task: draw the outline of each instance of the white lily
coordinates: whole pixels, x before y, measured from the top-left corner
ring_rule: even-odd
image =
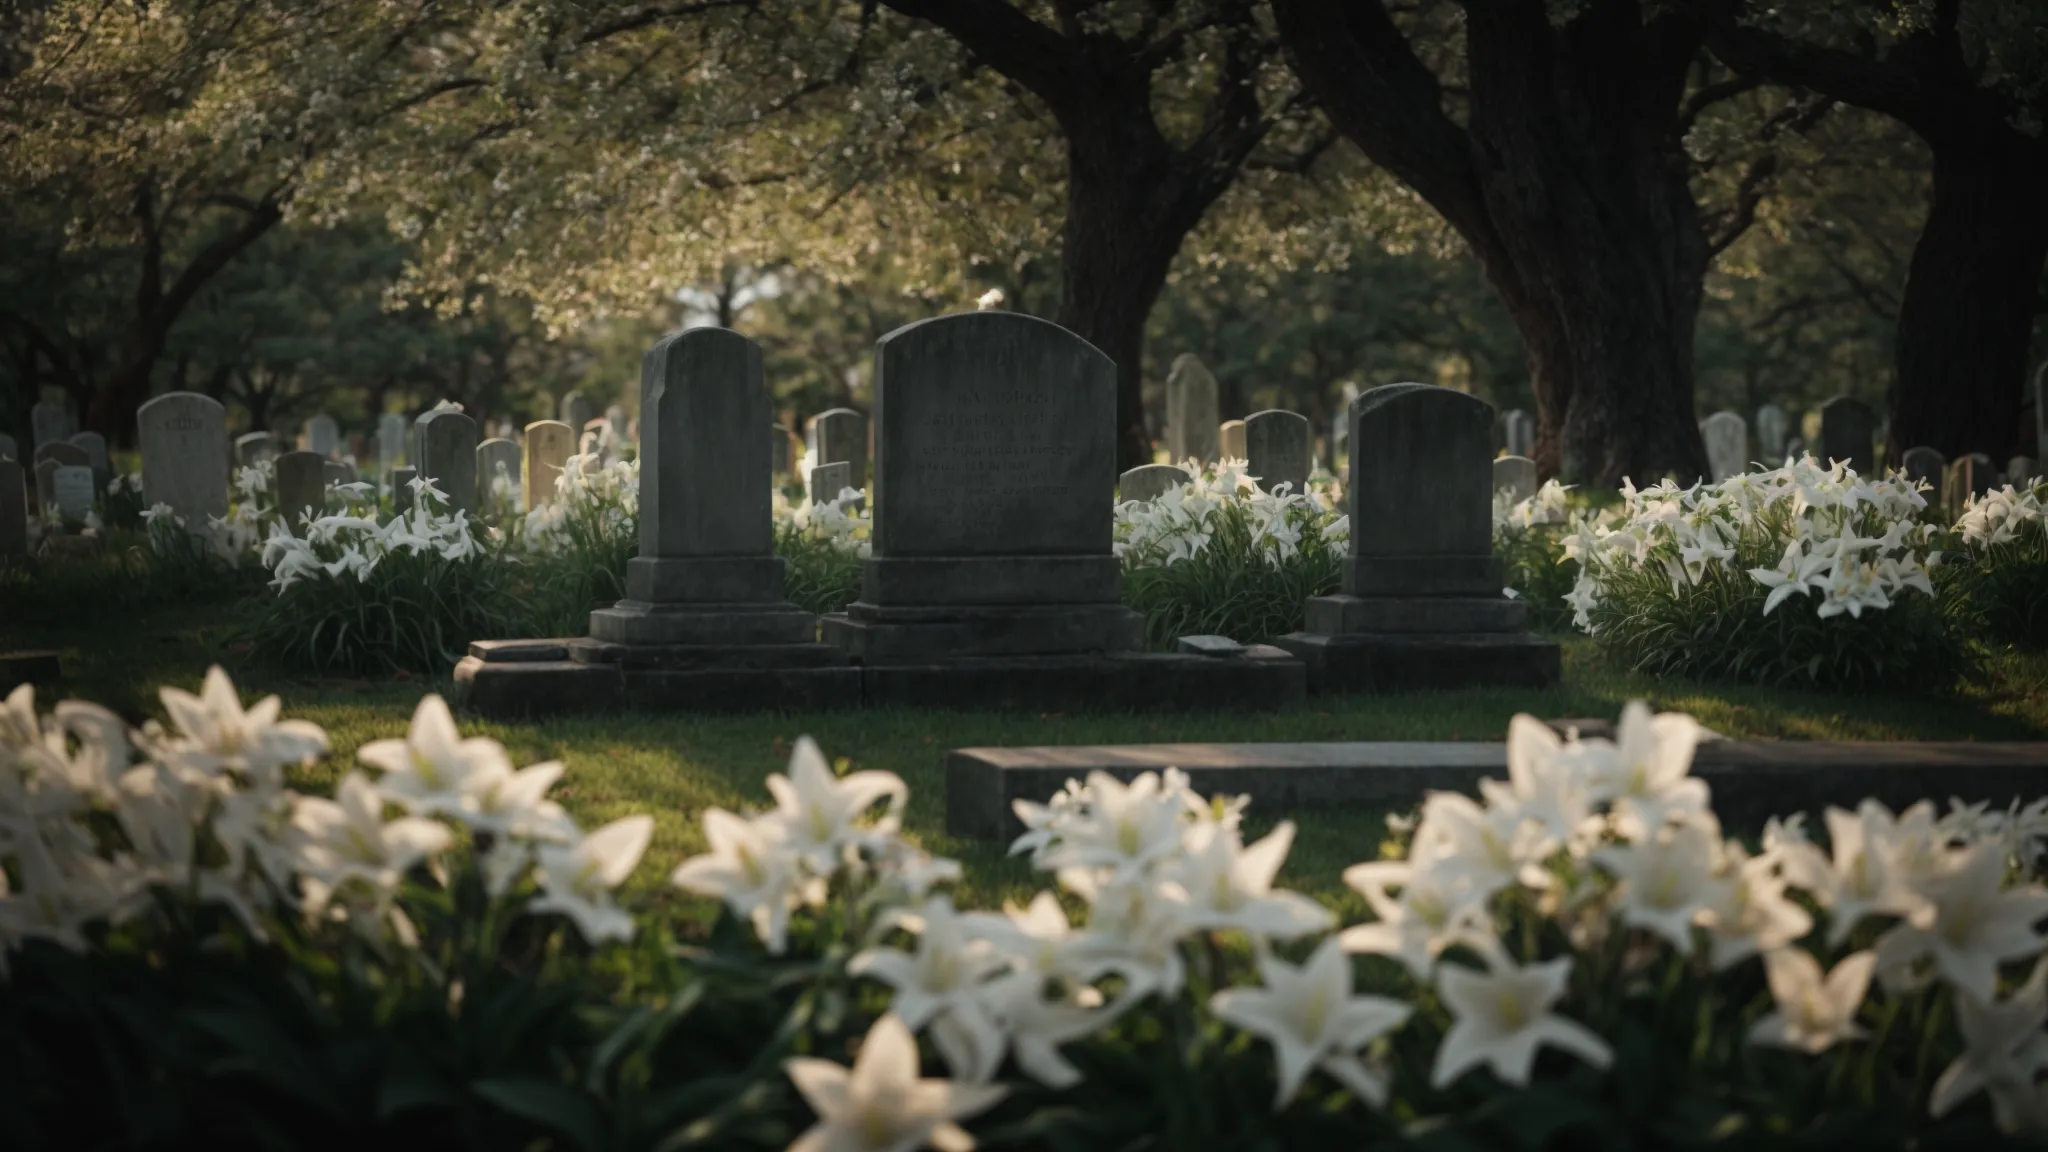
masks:
[[[234,767],[270,778],[284,764],[306,762],[329,750],[325,732],[310,722],[277,719],[282,705],[277,695],[267,696],[245,710],[227,673],[216,664],[208,670],[198,697],[172,687],[161,688],[160,697],[182,741],[175,753],[183,764],[208,772]]]
[[[1085,811],[1075,812],[1059,825],[1056,838],[1037,859],[1040,867],[1051,870],[1103,868],[1113,871],[1118,879],[1136,875],[1180,850],[1188,809],[1183,797],[1164,784],[1160,775],[1150,772],[1140,774],[1128,786],[1103,771],[1094,771],[1087,776]]]
[[[419,815],[434,814],[465,815],[478,810],[477,791],[512,773],[510,762],[501,744],[485,737],[462,739],[447,704],[437,693],[422,697],[409,724],[407,738],[372,741],[357,750],[356,759],[383,772],[378,787],[391,799]]]
[[[1233,988],[1214,994],[1209,1005],[1219,1019],[1265,1038],[1275,1051],[1279,1083],[1274,1108],[1282,1108],[1295,1096],[1310,1070],[1319,1067],[1368,1104],[1377,1107],[1385,1103],[1387,1083],[1359,1058],[1358,1050],[1404,1023],[1412,1009],[1399,1001],[1377,996],[1353,996],[1351,963],[1334,937],[1325,939],[1299,968],[1266,954],[1257,959],[1264,988]]]
[[[842,779],[836,778],[822,752],[809,736],[800,736],[791,753],[788,775],[771,774],[766,783],[778,806],[773,815],[784,824],[789,845],[818,875],[832,875],[847,849],[897,830],[908,787],[893,773],[877,771],[854,772]],[[865,829],[855,822],[882,799],[889,805],[873,826]]]
[[[1843,958],[1824,977],[1813,955],[1796,947],[1784,947],[1763,953],[1767,977],[1777,1008],[1754,1023],[1748,1037],[1751,1044],[1790,1048],[1814,1054],[1843,1041],[1862,1038],[1866,1033],[1854,1020],[1867,992],[1877,956],[1868,949]]]
[[[1239,929],[1253,936],[1285,940],[1328,930],[1334,924],[1334,914],[1315,901],[1292,891],[1273,890],[1272,883],[1293,841],[1294,824],[1283,820],[1266,837],[1247,847],[1242,845],[1236,831],[1219,824],[1204,824],[1188,831],[1190,843],[1169,869],[1168,894],[1182,903],[1181,913],[1190,929]]]
[[[918,933],[916,952],[907,953],[895,948],[869,948],[855,955],[847,966],[850,974],[875,978],[895,990],[890,1011],[915,1032],[943,1011],[977,1018],[987,1015],[979,1002],[982,984],[1004,966],[1004,961],[987,940],[975,938],[969,932],[970,923],[954,910],[951,899],[943,895],[930,898],[917,913],[898,912],[888,918]]]
[[[453,839],[448,827],[426,818],[404,817],[387,823],[383,816],[385,799],[363,774],[351,771],[339,782],[335,801],[317,797],[297,797],[291,822],[301,839],[301,879],[316,881],[306,888],[308,910],[317,912],[334,890],[353,880],[362,880],[382,894],[394,890],[403,873],[432,853],[445,849]]]
[[[2048,893],[2032,886],[2001,891],[2006,857],[2000,845],[1986,844],[1971,848],[1960,866],[1925,889],[1934,907],[1933,921],[1924,928],[1906,920],[1885,933],[1875,944],[1881,967],[1888,969],[1930,958],[1936,972],[1960,990],[1986,1003],[1995,997],[1999,964],[2006,961],[2035,956],[2048,945],[2033,926],[2048,914]]]
[[[594,944],[613,939],[630,940],[634,932],[632,917],[612,903],[611,892],[631,874],[644,852],[655,826],[652,817],[643,814],[620,818],[588,834],[574,845],[541,845],[536,852],[542,890],[527,906],[532,913],[559,912],[570,919],[587,942]]]
[[[1642,839],[1670,820],[1707,811],[1708,790],[1704,782],[1689,775],[1694,750],[1701,737],[1700,727],[1690,716],[1679,713],[1652,714],[1643,701],[1629,701],[1617,725],[1613,759],[1595,771],[1591,784],[1595,796],[1612,802],[1620,832],[1629,839]]]
[[[1520,1087],[1528,1083],[1538,1047],[1546,1045],[1568,1052],[1596,1068],[1605,1069],[1612,1060],[1612,1049],[1586,1026],[1554,1014],[1553,1007],[1563,995],[1572,962],[1566,957],[1521,968],[1495,947],[1488,972],[1447,965],[1438,972],[1438,992],[1454,1016],[1454,1023],[1439,1049],[1432,1074],[1432,1084],[1441,1089],[1458,1079],[1464,1072],[1484,1062],[1503,1082]]]
[[[1641,842],[1596,850],[1592,859],[1617,877],[1617,909],[1624,923],[1654,932],[1669,941],[1681,954],[1690,955],[1693,947],[1693,925],[1712,909],[1726,902],[1725,890],[1732,882],[1715,875],[1715,856],[1719,837],[1705,824],[1695,820],[1667,827]]]
[[[782,824],[767,820],[749,820],[713,806],[701,818],[711,852],[685,860],[671,875],[671,883],[682,889],[722,900],[736,915],[745,916],[770,953],[778,956],[786,950],[789,915],[801,902],[815,902],[824,898],[823,880],[804,881],[797,856],[787,846]]]
[[[1348,928],[1338,936],[1343,946],[1350,952],[1387,955],[1398,959],[1419,981],[1431,980],[1440,953],[1469,933],[1483,935],[1490,932],[1482,905],[1473,895],[1475,890],[1463,877],[1447,870],[1423,868],[1404,861],[1376,861],[1352,866],[1343,873],[1344,883],[1364,895],[1377,920]],[[1401,889],[1399,897],[1388,894],[1391,888]]]
[[[1937,1119],[1980,1090],[1989,1093],[1998,1127],[2009,1134],[2038,1129],[2040,1117],[2036,1081],[2041,1071],[2048,1068],[2048,1036],[2042,1029],[2048,1022],[2048,996],[2044,996],[2044,975],[2048,975],[2048,963],[2038,963],[2026,983],[2005,1000],[1986,1002],[1959,991],[1954,1000],[1958,1026],[1964,1041],[1964,1050],[1941,1074],[1930,1093],[1929,1112]]]
[[[928,1146],[944,1152],[967,1152],[975,1146],[971,1136],[954,1122],[988,1109],[1008,1092],[1003,1086],[921,1079],[916,1044],[909,1029],[894,1015],[884,1015],[869,1029],[851,1070],[822,1059],[801,1057],[785,1060],[785,1071],[820,1120],[791,1144],[789,1152],[906,1152]]]

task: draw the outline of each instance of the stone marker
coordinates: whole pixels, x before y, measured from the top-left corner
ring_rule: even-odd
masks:
[[[236,437],[234,443],[235,460],[238,467],[253,467],[266,460],[274,460],[279,454],[272,434],[264,431],[255,431]]]
[[[475,472],[481,500],[488,502],[496,499],[496,483],[501,473],[510,487],[508,507],[516,506],[519,500],[518,488],[522,475],[522,461],[519,445],[510,439],[493,437],[478,444],[475,454]]]
[[[1717,483],[1747,472],[1749,464],[1749,450],[1747,426],[1741,416],[1731,411],[1721,411],[1710,415],[1700,426],[1706,449],[1712,481]]]
[[[1530,457],[1534,449],[1534,420],[1525,410],[1511,409],[1502,418],[1504,452],[1508,455]]]
[[[807,455],[811,466],[847,461],[851,466],[850,487],[865,488],[867,484],[867,464],[868,438],[865,418],[853,409],[840,408],[818,413],[808,424],[806,436]]]
[[[1774,403],[1766,403],[1757,410],[1755,418],[1755,433],[1758,452],[1764,465],[1770,468],[1777,468],[1783,463],[1789,432],[1788,418],[1783,408]]]
[[[1217,429],[1218,443],[1218,454],[1220,459],[1244,461],[1246,457],[1245,421],[1241,420],[1230,420],[1222,423]]]
[[[385,413],[379,417],[377,439],[380,475],[388,474],[391,470],[407,463],[406,455],[408,423],[404,415],[399,413]]]
[[[1312,454],[1309,420],[1302,415],[1286,410],[1266,410],[1249,415],[1243,423],[1248,471],[1265,491],[1273,492],[1282,484],[1289,485],[1288,491],[1296,495],[1305,495]]]
[[[1501,565],[1492,549],[1493,411],[1483,400],[1451,389],[1417,384],[1395,384],[1366,391],[1352,407],[1352,473],[1347,493],[1352,534],[1339,594],[1308,599],[1305,630],[1275,641],[1307,662],[1311,690],[1330,691],[1452,687],[1483,684],[1548,685],[1561,674],[1558,644],[1525,631],[1527,604],[1504,596]]]
[[[632,444],[634,439],[629,434],[627,413],[623,405],[613,404],[606,408],[603,417],[614,443],[620,446]]]
[[[48,444],[67,441],[73,431],[69,412],[63,402],[48,399],[39,401],[31,407],[31,427],[34,449],[38,450]]]
[[[844,460],[835,463],[815,465],[806,479],[806,492],[808,501],[813,505],[827,503],[837,499],[840,492],[851,486],[852,465]]]
[[[62,519],[68,523],[82,522],[92,510],[96,490],[93,470],[89,466],[75,465],[58,465],[52,469],[51,503],[57,508]]]
[[[1181,353],[1173,362],[1166,383],[1166,423],[1169,463],[1179,465],[1192,458],[1203,464],[1214,463],[1218,454],[1218,383],[1194,353]]]
[[[1940,506],[1946,478],[1947,461],[1941,452],[1931,447],[1917,446],[1906,450],[1901,459],[1901,468],[1910,479],[1927,482],[1932,487],[1925,495],[1930,505]]]
[[[112,478],[110,457],[104,436],[97,432],[88,431],[78,433],[70,438],[69,442],[85,451],[99,491],[104,492]]]
[[[580,436],[584,428],[597,414],[595,402],[579,391],[571,391],[562,397],[559,407],[559,418]]]
[[[280,516],[295,535],[303,534],[305,523],[324,514],[326,484],[324,472],[325,457],[310,451],[294,451],[278,456],[273,481],[273,491]]]
[[[339,431],[335,420],[324,412],[309,418],[304,425],[304,435],[307,450],[322,456],[331,456],[337,449],[339,442]]]
[[[1534,497],[1539,487],[1537,466],[1534,461],[1524,456],[1509,455],[1497,458],[1492,462],[1494,491],[1508,490],[1513,503]]]
[[[56,441],[41,445],[36,451],[34,460],[38,508],[45,509],[58,505],[55,476],[57,469],[65,467],[85,467],[89,473],[90,459],[85,450],[67,441]]]
[[[476,422],[464,413],[445,409],[422,415],[416,422],[416,437],[420,451],[419,474],[431,479],[435,487],[447,497],[447,512],[463,511],[474,517],[478,508],[477,446],[478,434]]]
[[[778,424],[770,423],[769,434],[771,465],[771,482],[777,486],[790,473],[790,453],[789,434]]]
[[[544,420],[528,424],[525,429],[524,466],[522,477],[522,493],[526,510],[530,511],[539,505],[554,502],[557,495],[557,486],[574,447],[574,433],[568,424],[558,421]]]
[[[224,407],[212,398],[193,392],[170,392],[142,404],[137,416],[142,465],[144,507],[167,503],[191,532],[205,531],[208,518],[227,515],[229,447]]]
[[[18,460],[0,458],[0,557],[20,557],[28,554],[28,496],[25,472]]]
[[[2036,461],[2032,458],[2024,456],[2015,456],[2010,459],[2007,466],[2006,477],[2007,482],[2017,488],[2029,487],[2031,482],[2040,475]]]
[[[391,478],[394,511],[401,514],[409,512],[413,507],[415,495],[411,484],[417,477],[417,469],[410,467],[401,467],[393,470]]]
[[[20,458],[19,448],[13,437],[0,432],[0,460],[7,460],[19,462]]]
[[[1878,419],[1874,411],[1863,401],[1840,395],[1823,406],[1821,417],[1821,466],[1827,466],[1835,460],[1845,461],[1860,475],[1875,475],[1874,447]]]
[[[344,461],[328,459],[323,466],[323,480],[328,486],[352,484],[358,481],[359,476],[354,466]]]
[[[1130,469],[1121,474],[1118,481],[1118,500],[1151,502],[1174,488],[1191,483],[1193,478],[1185,469],[1174,465],[1154,464]]]

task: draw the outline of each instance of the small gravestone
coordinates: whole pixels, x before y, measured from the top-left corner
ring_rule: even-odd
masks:
[[[415,495],[412,482],[418,477],[417,469],[410,467],[401,467],[393,470],[391,478],[394,511],[401,514],[407,513],[413,508]]]
[[[525,429],[524,464],[522,478],[522,492],[526,510],[530,511],[537,506],[554,502],[557,496],[557,487],[569,458],[574,452],[574,433],[568,424],[558,421],[545,420],[528,424]]]
[[[0,432],[0,460],[14,461],[19,462],[20,458],[19,449],[17,443],[12,437]]]
[[[1534,421],[1528,412],[1518,409],[1511,409],[1502,416],[1503,442],[1506,455],[1529,457],[1534,449]]]
[[[2039,473],[2036,460],[2025,456],[2015,456],[2009,460],[2005,476],[2008,483],[2019,488],[2030,487],[2032,481],[2038,477]]]
[[[142,405],[137,414],[145,507],[166,503],[191,531],[203,531],[209,519],[227,514],[229,446],[224,406],[210,397],[190,392],[170,392]]]
[[[1827,458],[1820,462],[1844,461],[1860,475],[1873,473],[1875,462],[1874,448],[1878,419],[1876,414],[1867,404],[1851,397],[1836,397],[1823,406],[1821,414],[1821,455]]]
[[[521,453],[518,445],[508,438],[491,438],[478,445],[475,452],[475,473],[480,492],[495,500],[498,479],[502,476],[510,490],[509,497],[516,502],[517,490],[521,477]]]
[[[1193,478],[1186,470],[1176,465],[1152,464],[1130,469],[1121,474],[1118,481],[1118,500],[1149,502],[1159,498],[1175,488],[1191,483]]]
[[[1183,353],[1174,360],[1166,382],[1166,415],[1169,461],[1176,466],[1192,458],[1200,464],[1213,463],[1218,456],[1218,383],[1194,353]]]
[[[25,471],[17,460],[0,458],[0,558],[26,556],[28,552],[28,495]]]
[[[55,472],[62,467],[85,467],[89,474],[89,457],[83,449],[65,440],[40,445],[35,454],[35,470],[38,506],[46,509],[57,505]]]
[[[333,455],[339,446],[339,431],[337,423],[332,417],[322,413],[309,418],[304,425],[304,435],[307,450],[324,457]]]
[[[1245,421],[1236,419],[1221,423],[1217,428],[1219,458],[1226,460],[1245,461],[1246,455]]]
[[[1758,408],[1755,417],[1755,430],[1757,449],[1763,464],[1774,469],[1781,465],[1785,457],[1789,432],[1788,418],[1783,408],[1774,403],[1766,403]]]
[[[478,435],[475,420],[450,408],[424,414],[416,423],[416,434],[421,456],[419,470],[448,500],[447,512],[462,511],[474,517],[478,507],[477,447]]]
[[[69,412],[62,401],[45,399],[34,404],[31,409],[31,429],[34,446],[37,450],[46,445],[66,441],[73,434]]]
[[[59,441],[42,445],[36,450],[34,460],[39,463],[45,460],[54,460],[61,465],[72,465],[90,467],[90,457],[85,449],[67,441]]]
[[[1538,471],[1534,461],[1525,456],[1503,456],[1493,460],[1493,486],[1496,493],[1506,491],[1512,504],[1534,497],[1538,489]]]
[[[812,505],[828,503],[837,499],[840,492],[851,487],[851,463],[844,461],[814,466],[806,479],[807,499]]]
[[[585,427],[597,414],[595,402],[579,391],[571,391],[561,399],[558,411],[560,421],[566,424],[579,435]]]
[[[807,429],[807,454],[812,465],[846,462],[850,465],[851,479],[848,486],[865,488],[867,481],[867,458],[868,438],[865,418],[854,410],[841,408],[826,411],[812,418]]]
[[[1929,504],[1940,506],[1942,499],[1948,463],[1942,453],[1931,447],[1917,446],[1906,450],[1901,459],[1901,467],[1909,479],[1928,483],[1930,487],[1927,496]]]
[[[104,492],[112,478],[110,455],[105,438],[98,432],[87,431],[78,433],[70,438],[69,442],[85,451],[99,490]]]
[[[379,417],[377,438],[379,454],[380,473],[386,473],[408,462],[406,454],[408,423],[404,415],[399,413],[386,413]]]
[[[235,461],[239,467],[253,467],[277,457],[278,452],[274,437],[269,432],[257,431],[238,436],[234,442]]]
[[[303,533],[306,523],[324,514],[326,485],[323,456],[310,451],[293,451],[280,456],[276,459],[273,481],[273,490],[277,508],[285,524],[295,535]]]
[[[1700,426],[1706,449],[1712,481],[1718,483],[1748,471],[1749,448],[1747,427],[1742,417],[1734,412],[1722,411],[1710,415]]]
[[[83,522],[92,509],[95,495],[94,471],[87,465],[59,465],[52,469],[51,503],[57,508],[60,516],[67,524]]]
[[[1488,685],[1540,686],[1555,683],[1561,673],[1559,645],[1526,631],[1527,603],[1504,596],[1502,565],[1492,550],[1493,410],[1466,392],[1418,384],[1395,384],[1363,393],[1352,407],[1352,474],[1347,490],[1351,529],[1340,594],[1308,599],[1305,630],[1275,641],[1308,664],[1311,691],[1379,691]]]
[[[1266,492],[1275,492],[1284,484],[1293,495],[1305,495],[1312,454],[1309,422],[1305,416],[1285,410],[1265,410],[1248,416],[1243,423],[1248,471]]]

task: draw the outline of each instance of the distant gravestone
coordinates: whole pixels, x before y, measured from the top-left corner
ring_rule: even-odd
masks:
[[[629,434],[628,419],[625,407],[615,404],[606,408],[604,418],[614,442],[622,446],[632,444],[632,438]]]
[[[333,455],[339,446],[339,430],[335,420],[322,412],[310,418],[303,424],[307,450],[324,457]]]
[[[1874,445],[1878,419],[1875,413],[1867,404],[1851,397],[1836,397],[1823,406],[1821,414],[1821,443],[1823,464],[1838,460],[1847,462],[1851,468],[1860,474],[1872,474],[1875,470]]]
[[[167,504],[192,532],[204,530],[209,517],[225,517],[227,510],[229,448],[224,407],[212,398],[192,392],[171,392],[143,404],[137,415],[142,465],[144,506]]]
[[[1218,451],[1220,459],[1245,461],[1247,447],[1245,435],[1245,422],[1241,420],[1229,420],[1218,426]]]
[[[87,431],[78,433],[70,438],[70,443],[83,449],[86,453],[99,490],[104,493],[112,477],[110,456],[105,438],[98,432]]]
[[[867,481],[867,458],[868,438],[865,418],[855,410],[840,408],[820,413],[812,418],[807,429],[807,453],[812,465],[846,462],[851,465],[850,487],[865,488]]]
[[[1283,410],[1265,410],[1248,416],[1243,423],[1248,471],[1265,491],[1274,492],[1284,483],[1293,495],[1305,495],[1312,455],[1310,426],[1306,416]]]
[[[818,465],[812,468],[806,483],[808,501],[813,505],[827,503],[837,499],[840,492],[851,487],[851,463],[844,461]]]
[[[579,391],[571,391],[561,399],[559,409],[559,418],[579,435],[590,421],[597,415],[595,402]]]
[[[25,556],[28,552],[28,494],[24,469],[18,461],[8,458],[0,460],[0,557]]]
[[[564,422],[545,420],[528,424],[525,429],[524,466],[521,478],[524,504],[528,512],[539,505],[555,502],[557,495],[557,487],[569,458],[574,452],[574,436],[570,427]]]
[[[31,407],[31,428],[34,448],[39,449],[48,444],[62,442],[70,437],[72,430],[69,412],[62,402],[53,400],[41,400]]]
[[[401,514],[409,512],[413,507],[415,494],[412,485],[417,476],[417,469],[410,467],[402,467],[392,470],[392,495],[394,510]]]
[[[777,483],[790,472],[790,454],[789,433],[778,424],[770,423],[769,434],[771,465],[771,478]]]
[[[1538,471],[1534,460],[1524,456],[1509,455],[1497,458],[1492,462],[1493,476],[1493,487],[1496,493],[1504,490],[1509,493],[1511,502],[1517,503],[1533,497],[1538,489]]]
[[[1159,498],[1175,488],[1191,483],[1193,478],[1187,471],[1177,465],[1153,464],[1130,469],[1121,474],[1118,481],[1118,500],[1149,502]]]
[[[520,448],[514,441],[506,438],[491,438],[478,445],[476,451],[476,475],[480,493],[495,494],[497,479],[502,475],[512,490],[512,496],[516,499],[522,473]]]
[[[52,470],[50,503],[57,508],[62,519],[67,523],[83,522],[92,509],[95,496],[95,482],[93,470],[89,466],[77,465],[59,465]]]
[[[328,486],[352,484],[358,481],[359,476],[355,468],[348,462],[330,459],[326,461],[323,467],[323,480]]]
[[[16,441],[10,436],[0,432],[0,460],[6,460],[19,462],[20,458],[19,448]]]
[[[1782,464],[1785,457],[1789,433],[1788,418],[1783,408],[1774,403],[1766,403],[1758,408],[1755,418],[1755,433],[1758,452],[1762,463],[1771,468],[1776,468]]]
[[[305,523],[324,515],[326,485],[323,456],[310,451],[294,451],[278,456],[273,477],[273,490],[278,512],[286,525],[295,535],[303,534]]]
[[[1194,353],[1182,353],[1173,362],[1166,384],[1166,416],[1169,460],[1176,466],[1191,458],[1203,464],[1214,463],[1218,454],[1218,383]]]
[[[264,431],[255,431],[238,436],[234,441],[235,461],[239,467],[254,467],[267,460],[274,460],[279,454],[272,434]]]
[[[1712,482],[1718,483],[1748,471],[1749,457],[1748,430],[1742,416],[1730,411],[1721,411],[1710,415],[1700,426],[1707,453]]]
[[[1333,474],[1341,477],[1348,474],[1349,458],[1350,408],[1360,394],[1356,383],[1346,382],[1342,387],[1342,404],[1338,412],[1333,416],[1329,445],[1330,453],[1328,467]]]
[[[35,454],[35,470],[38,507],[48,508],[57,504],[55,470],[65,467],[83,467],[90,473],[89,458],[84,449],[65,441],[56,441],[39,446]]]
[[[377,437],[380,475],[407,463],[406,455],[408,423],[402,413],[386,413],[379,417]]]
[[[1508,455],[1529,457],[1534,451],[1534,421],[1528,412],[1518,409],[1510,409],[1502,418],[1504,452]]]
[[[420,474],[431,479],[435,487],[447,497],[449,513],[459,510],[474,516],[478,509],[477,445],[478,435],[476,422],[464,413],[446,409],[422,415],[416,423],[416,433],[421,451]]]
[[[2010,459],[2007,466],[2006,475],[2007,482],[2016,487],[2028,487],[2039,474],[2036,459],[2024,456],[2015,456]]]
[[[1930,504],[1937,504],[1941,501],[1946,478],[1947,462],[1942,453],[1931,447],[1917,446],[1906,450],[1901,459],[1901,467],[1909,479],[1927,482],[1931,487],[1926,496]]]

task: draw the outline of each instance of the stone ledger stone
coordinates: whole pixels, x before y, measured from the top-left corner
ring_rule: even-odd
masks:
[[[833,463],[814,465],[806,479],[807,498],[811,504],[828,503],[837,499],[840,492],[852,487],[852,466],[850,462],[840,461]]]
[[[1175,488],[1191,483],[1193,478],[1185,469],[1174,465],[1152,464],[1130,469],[1121,474],[1118,481],[1118,500],[1152,502]]]
[[[26,475],[20,463],[10,458],[0,460],[0,557],[25,557],[28,553],[28,497]]]
[[[1875,473],[1874,446],[1878,420],[1874,411],[1862,401],[1849,397],[1836,397],[1823,406],[1821,413],[1820,446],[1820,464],[1826,466],[1832,461],[1846,461],[1853,470],[1866,477]]]
[[[521,483],[525,509],[530,512],[535,506],[555,502],[558,485],[570,456],[574,454],[575,434],[569,425],[561,421],[543,420],[526,425]]]
[[[1273,492],[1282,484],[1288,485],[1288,491],[1297,495],[1304,495],[1311,465],[1312,448],[1309,422],[1306,417],[1293,412],[1275,409],[1258,412],[1247,417],[1243,423],[1248,472],[1265,492]]]
[[[1192,459],[1205,464],[1214,462],[1218,454],[1218,383],[1194,353],[1182,353],[1174,360],[1166,382],[1166,414],[1169,462],[1178,465]]]
[[[1396,384],[1365,391],[1351,407],[1351,480],[1347,488],[1352,534],[1340,594],[1307,600],[1305,629],[1274,641],[1305,662],[1311,691],[1386,690],[1493,685],[1543,685],[1555,682],[1561,671],[1558,645],[1526,631],[1527,604],[1503,596],[1500,564],[1492,551],[1492,408],[1464,392],[1418,384]]]
[[[160,503],[169,505],[191,531],[204,531],[209,518],[227,515],[229,446],[224,407],[210,397],[190,392],[170,392],[144,403],[137,414],[145,507]]]
[[[431,480],[436,488],[446,496],[449,511],[461,510],[474,516],[478,510],[478,487],[477,464],[478,430],[476,422],[464,413],[444,409],[423,414],[416,423],[415,435],[419,448],[419,474]]]

